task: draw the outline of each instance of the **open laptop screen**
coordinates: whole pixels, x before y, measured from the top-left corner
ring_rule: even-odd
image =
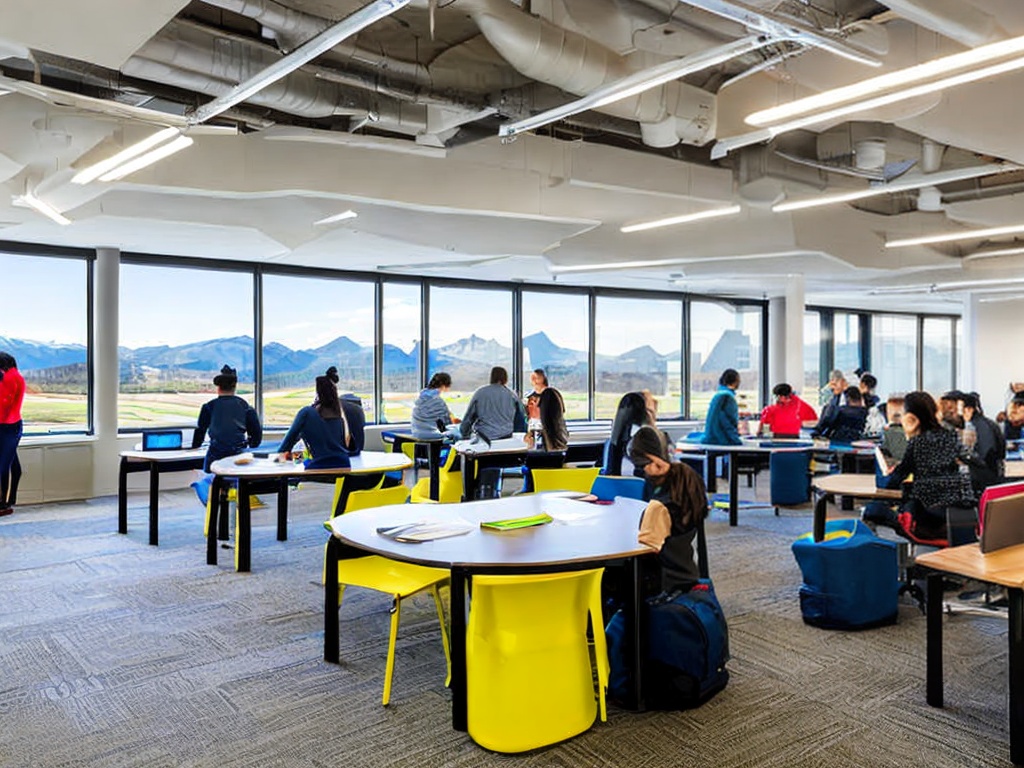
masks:
[[[981,534],[980,548],[984,554],[1000,549],[1024,543],[1024,492],[988,501],[985,511],[985,522]]]
[[[183,445],[183,436],[181,430],[144,430],[142,434],[142,451],[159,450],[180,450]]]

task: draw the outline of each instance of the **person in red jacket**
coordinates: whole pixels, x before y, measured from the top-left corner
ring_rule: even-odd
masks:
[[[817,420],[817,415],[813,408],[793,393],[792,387],[786,383],[780,383],[773,388],[773,394],[776,399],[775,403],[766,407],[761,414],[761,423],[758,430],[759,435],[770,429],[773,436],[782,437],[798,437],[802,426],[804,422]]]
[[[17,454],[17,450],[23,431],[21,409],[25,393],[25,382],[18,370],[15,358],[8,353],[0,352],[0,516],[11,514],[16,503],[18,486],[22,472]]]

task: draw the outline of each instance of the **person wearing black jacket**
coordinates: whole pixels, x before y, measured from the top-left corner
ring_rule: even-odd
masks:
[[[1000,428],[996,423],[984,415],[977,393],[964,393],[961,398],[965,426],[965,435],[969,433],[968,424],[972,427],[975,435],[973,445],[966,445],[982,463],[970,466],[971,481],[976,494],[980,494],[986,487],[1002,482],[1004,475],[1004,465],[1006,450],[1006,441]],[[970,441],[965,438],[965,444]]]
[[[192,448],[200,447],[209,431],[210,442],[204,464],[204,471],[209,472],[210,464],[220,459],[244,452],[248,448],[255,448],[262,440],[262,427],[257,413],[245,400],[235,394],[237,386],[237,371],[225,364],[213,381],[217,388],[218,397],[207,402],[201,407],[193,437]]]

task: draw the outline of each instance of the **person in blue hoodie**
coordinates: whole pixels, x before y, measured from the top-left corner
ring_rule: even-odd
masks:
[[[705,422],[704,433],[700,443],[712,445],[738,445],[742,443],[738,430],[738,421],[739,413],[735,392],[740,383],[740,377],[737,371],[731,368],[725,370],[719,380],[719,386],[710,403]]]
[[[450,390],[452,383],[451,376],[444,372],[438,372],[432,376],[426,388],[422,390],[413,406],[411,420],[411,431],[414,436],[423,438],[436,437],[441,433],[439,422],[446,426],[455,422],[447,405],[441,395]]]

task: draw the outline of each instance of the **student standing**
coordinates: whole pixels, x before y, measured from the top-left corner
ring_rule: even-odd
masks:
[[[202,406],[193,436],[192,448],[200,447],[208,431],[210,436],[210,443],[204,464],[204,471],[209,472],[209,467],[214,461],[244,452],[246,448],[258,446],[262,439],[262,427],[256,411],[243,399],[235,394],[237,386],[237,371],[226,364],[213,380],[219,395]]]
[[[23,424],[21,410],[25,393],[25,381],[18,370],[15,358],[8,353],[0,352],[0,516],[12,514],[17,501],[17,493],[22,471],[17,451],[23,432]]]

